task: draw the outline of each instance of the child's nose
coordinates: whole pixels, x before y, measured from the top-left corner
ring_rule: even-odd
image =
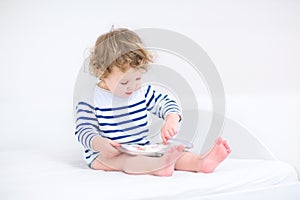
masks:
[[[138,88],[138,84],[133,83],[129,85],[128,85],[127,89],[130,90],[136,90]]]
[[[130,90],[134,88],[134,84],[132,83],[130,83],[127,88],[129,90]]]

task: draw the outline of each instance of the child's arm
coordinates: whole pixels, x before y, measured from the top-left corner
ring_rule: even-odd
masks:
[[[96,136],[98,136],[100,131],[98,127],[98,122],[95,116],[93,106],[85,102],[79,102],[76,107],[75,122],[76,126],[75,137],[76,135],[78,141],[82,144],[85,149],[93,150],[91,143],[92,139]]]
[[[161,135],[164,143],[168,143],[166,142],[177,133],[178,129],[178,124],[181,119],[182,113],[181,114],[181,109],[180,107],[175,100],[171,99],[168,95],[162,94],[158,92],[150,85],[146,88],[146,91],[145,93],[147,110],[154,114],[160,118],[165,119],[165,123],[161,130]]]
[[[105,157],[112,157],[118,155],[120,152],[115,148],[113,148],[121,145],[118,143],[108,139],[104,138],[100,135],[100,132],[97,119],[94,112],[94,107],[89,104],[85,102],[79,102],[76,107],[76,129],[75,136],[76,134],[78,140],[83,146],[86,150],[90,150],[94,152],[101,152],[101,154]]]
[[[171,113],[167,115],[166,118],[165,122],[162,128],[161,129],[161,136],[164,143],[167,144],[169,139],[170,139],[175,135],[177,134],[178,130],[178,125],[181,118],[177,113]]]

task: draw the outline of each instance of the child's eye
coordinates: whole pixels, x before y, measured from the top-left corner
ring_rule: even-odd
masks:
[[[121,82],[121,85],[125,85],[129,82],[127,81],[123,82]]]
[[[141,77],[137,77],[139,78],[136,78],[136,80],[141,80]]]

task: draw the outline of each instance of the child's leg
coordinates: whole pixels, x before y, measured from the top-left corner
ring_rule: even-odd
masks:
[[[178,170],[186,171],[201,172],[208,173],[213,172],[218,165],[226,158],[231,151],[229,146],[226,141],[225,141],[220,138],[219,137],[215,145],[208,155],[203,158],[200,158],[200,156],[194,153],[189,152],[185,152],[177,161],[175,165],[175,169]]]
[[[173,173],[176,160],[182,155],[183,147],[181,146],[176,146],[172,148],[161,157],[132,156],[124,153],[112,158],[104,158],[100,156],[93,162],[92,167],[94,169],[109,171],[123,171],[130,174],[148,174],[162,176],[171,176]]]

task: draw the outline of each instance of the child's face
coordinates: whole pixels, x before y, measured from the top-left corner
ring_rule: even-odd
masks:
[[[105,83],[108,88],[114,95],[127,98],[135,91],[141,86],[142,81],[141,79],[143,74],[141,70],[135,70],[131,68],[125,72],[122,72],[119,68],[115,67],[113,67],[111,73],[104,79]]]

